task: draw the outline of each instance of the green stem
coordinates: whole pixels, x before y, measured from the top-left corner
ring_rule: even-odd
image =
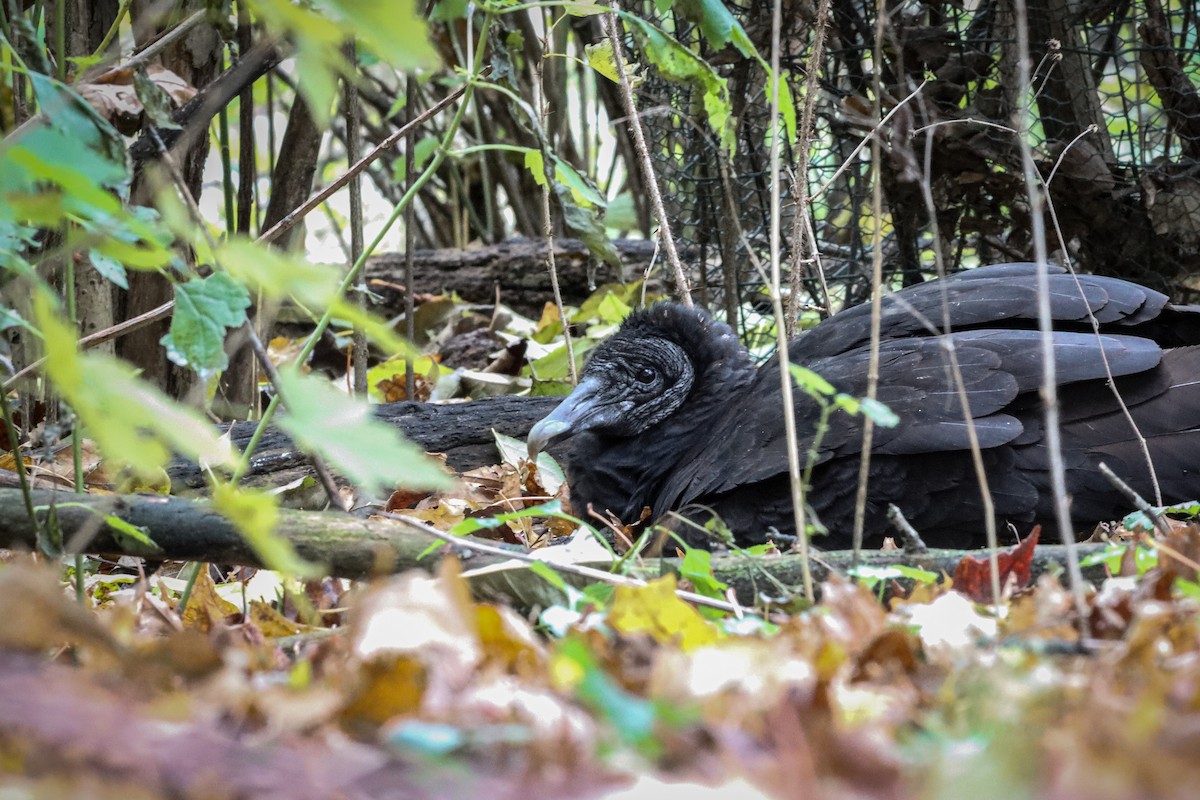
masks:
[[[38,541],[45,541],[40,523],[35,514],[31,493],[31,488],[25,466],[21,457],[16,428],[12,418],[6,393],[4,396],[0,396],[0,412],[2,412],[5,428],[15,462],[15,470],[17,474],[28,515],[37,532]]]
[[[115,19],[102,40],[92,54],[91,58],[99,58],[109,46],[119,31],[120,26],[124,20],[131,4],[133,0],[121,0]]]
[[[226,231],[231,232],[235,229],[236,221],[232,181],[230,134],[227,108],[223,105],[218,114],[218,129],[219,149],[222,171]],[[225,59],[222,55],[222,69],[225,65]]]
[[[84,490],[84,480],[82,464],[82,431],[80,421],[76,418],[72,432],[72,449],[74,484],[75,494],[82,494]],[[64,290],[69,321],[73,328],[77,323],[75,260],[68,255],[64,272]],[[74,556],[74,569],[76,598],[81,603],[86,602],[86,593],[84,579],[85,556],[81,553]]]
[[[197,562],[189,562],[185,569],[189,569],[190,573],[176,608],[177,612],[181,618],[186,610],[192,592],[194,588],[195,583],[202,568],[207,568],[207,565]]]
[[[58,79],[65,82],[67,75],[66,23],[66,6],[67,0],[56,0],[55,7],[55,46],[57,63],[56,70]]]
[[[422,173],[407,189],[380,230],[347,272],[338,289],[338,294],[343,295],[354,285],[368,258],[378,247],[388,232],[425,184],[432,178],[445,158],[471,101],[479,74],[473,74],[468,77],[468,86],[433,158]],[[281,401],[278,390],[264,411],[252,436],[243,451],[241,459],[231,481],[236,484],[247,472],[250,461]],[[326,309],[295,360],[298,365],[305,363],[333,319],[332,305]],[[480,31],[474,64],[481,64],[492,16],[490,11],[485,18]]]

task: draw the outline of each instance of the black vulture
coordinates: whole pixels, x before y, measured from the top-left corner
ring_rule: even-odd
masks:
[[[529,433],[531,451],[565,436],[571,504],[582,515],[589,507],[628,523],[666,521],[671,511],[703,523],[717,513],[741,545],[763,541],[772,532],[794,535],[777,357],[759,369],[731,329],[700,310],[666,302],[637,312],[593,352],[574,391]],[[999,523],[1014,523],[1023,535],[1036,522],[1056,531],[1039,390],[1041,375],[1035,264],[1017,263],[987,266],[905,288],[883,299],[878,396],[900,419],[894,428],[874,428],[864,544],[876,547],[887,533],[886,504],[895,503],[931,546],[968,547],[984,544],[984,512],[948,351],[955,350]],[[1097,469],[1103,461],[1145,497],[1154,498],[1149,466],[1129,417],[1145,439],[1165,502],[1200,498],[1200,346],[1200,308],[1175,306],[1156,291],[1119,279],[1075,274],[1051,266],[1049,276],[1063,448],[1073,524],[1078,532],[1131,510]],[[819,547],[847,547],[851,537],[862,436],[862,418],[836,411],[815,447],[816,463],[806,500],[830,536],[814,540]],[[863,304],[837,314],[792,339],[789,356],[854,398],[866,395],[871,307]],[[798,390],[795,411],[801,455],[812,450],[822,405]],[[938,335],[929,326],[942,326],[946,314],[952,333]],[[1109,375],[1130,413],[1126,416],[1109,383]]]

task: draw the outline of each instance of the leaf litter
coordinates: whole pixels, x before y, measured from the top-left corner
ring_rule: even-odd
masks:
[[[214,581],[212,568],[201,569],[184,610],[164,578],[109,586],[95,579],[82,606],[51,567],[14,555],[0,569],[0,672],[0,764],[6,784],[31,797],[648,797],[720,789],[735,797],[1190,797],[1200,773],[1200,602],[1188,587],[1197,574],[1170,557],[1140,576],[1115,576],[1087,595],[1087,637],[1082,637],[1071,596],[1054,575],[1044,574],[1031,585],[1010,581],[1000,606],[977,602],[951,581],[923,585],[885,605],[867,586],[837,579],[824,583],[818,605],[794,615],[745,607],[740,615],[703,613],[677,596],[671,575],[639,586],[563,596],[575,611],[566,625],[550,625],[505,606],[478,602],[452,557],[434,574],[416,571],[363,584],[327,579],[298,586],[267,582],[240,595],[238,581]],[[1200,550],[1200,527],[1179,526],[1163,548],[1192,556]]]

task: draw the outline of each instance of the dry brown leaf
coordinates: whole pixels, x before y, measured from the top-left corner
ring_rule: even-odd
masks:
[[[136,135],[143,125],[144,107],[135,90],[133,73],[127,70],[113,70],[102,81],[80,84],[76,88],[80,95],[98,114],[111,123],[123,134],[129,136]],[[196,89],[175,73],[158,65],[152,65],[146,68],[147,78],[167,94],[175,108],[181,107],[194,98],[197,93]]]
[[[208,632],[224,626],[230,617],[236,617],[241,613],[239,608],[219,595],[207,564],[199,564],[199,570],[186,606],[182,613],[182,620],[185,627],[204,632]]]

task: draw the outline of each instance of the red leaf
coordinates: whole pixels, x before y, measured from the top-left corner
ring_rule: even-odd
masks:
[[[997,553],[1000,585],[1002,593],[1015,588],[1023,588],[1029,584],[1033,554],[1040,535],[1040,526],[1036,526],[1027,537],[1012,548]],[[954,588],[978,602],[993,602],[988,554],[976,556],[965,556],[957,563],[953,577]]]

